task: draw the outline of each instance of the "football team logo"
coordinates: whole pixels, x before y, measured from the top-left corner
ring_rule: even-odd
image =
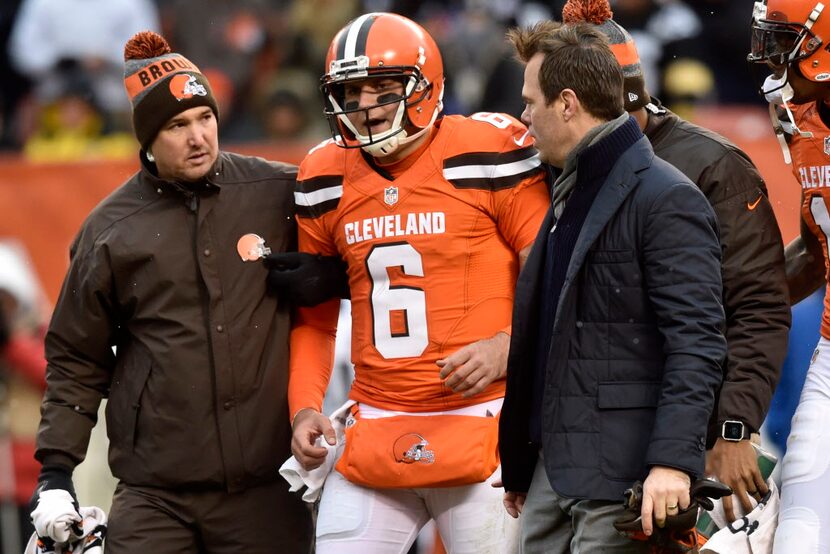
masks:
[[[390,186],[389,188],[384,189],[384,200],[386,204],[391,206],[397,203],[398,199],[398,188],[394,186]]]
[[[171,78],[169,86],[172,95],[179,101],[191,98],[195,96],[207,96],[207,91],[204,85],[198,83],[194,75],[180,74]]]
[[[418,463],[432,464],[435,460],[435,454],[433,450],[428,450],[427,447],[429,443],[424,437],[416,433],[409,433],[398,438],[393,445],[393,450],[396,462],[409,464]]]
[[[824,152],[826,155],[830,155],[830,136],[826,136],[824,139],[823,143],[824,147]]]

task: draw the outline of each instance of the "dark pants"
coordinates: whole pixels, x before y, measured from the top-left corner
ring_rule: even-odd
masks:
[[[522,528],[522,554],[593,554],[603,553],[626,554],[646,554],[651,551],[648,544],[623,537],[613,528],[613,521],[624,513],[623,502],[569,499],[560,496],[552,489],[544,468],[544,461],[540,455],[521,516]]]
[[[313,528],[310,508],[296,495],[288,492],[287,482],[280,481],[232,494],[222,491],[207,491],[191,492],[131,486],[120,483],[116,489],[110,514],[105,547],[107,554],[175,554],[179,553],[222,554],[272,554],[276,552],[291,554],[306,554],[311,551]]]

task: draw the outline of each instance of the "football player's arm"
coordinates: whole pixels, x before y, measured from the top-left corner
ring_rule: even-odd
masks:
[[[796,304],[814,292],[825,283],[825,273],[824,256],[821,245],[818,239],[808,226],[802,214],[800,221],[800,235],[785,247],[785,263],[787,283],[789,288],[789,296],[791,305]]]
[[[322,405],[334,362],[334,348],[340,299],[333,299],[312,307],[296,307],[290,339],[290,348],[288,398],[292,427],[292,452],[300,464],[307,470],[315,469],[325,461],[326,449],[316,443],[319,437],[324,437],[329,444],[335,444],[335,434],[328,418],[322,414]],[[312,254],[333,255],[338,254],[320,219],[298,218],[298,250]]]
[[[334,358],[334,347],[340,300],[334,299],[312,308],[298,308],[295,313],[295,322],[292,328],[290,342],[289,385],[288,389],[289,407],[292,419],[292,453],[307,471],[316,468],[325,461],[327,449],[316,444],[319,437],[323,436],[329,444],[335,444],[335,434],[328,418],[321,413],[323,400],[331,374]]]

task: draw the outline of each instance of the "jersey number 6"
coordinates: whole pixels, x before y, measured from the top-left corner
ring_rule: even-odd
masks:
[[[409,286],[391,285],[388,268],[399,268],[404,275],[424,277],[421,255],[409,243],[395,243],[375,246],[366,259],[366,264],[372,283],[371,300],[373,320],[374,344],[379,353],[386,359],[421,356],[428,344],[428,339],[425,294],[423,289]],[[393,316],[399,324],[393,328]]]

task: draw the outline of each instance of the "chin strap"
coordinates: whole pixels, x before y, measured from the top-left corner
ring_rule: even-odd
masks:
[[[790,165],[792,161],[790,150],[786,140],[785,131],[781,121],[778,116],[778,112],[775,104],[770,103],[768,106],[771,123],[780,147],[781,148],[785,164]]]
[[[429,126],[421,130],[410,136],[405,130],[398,134],[378,143],[368,145],[361,147],[365,152],[374,157],[382,157],[387,156],[398,150],[403,146],[412,142],[424,135],[430,128]]]

